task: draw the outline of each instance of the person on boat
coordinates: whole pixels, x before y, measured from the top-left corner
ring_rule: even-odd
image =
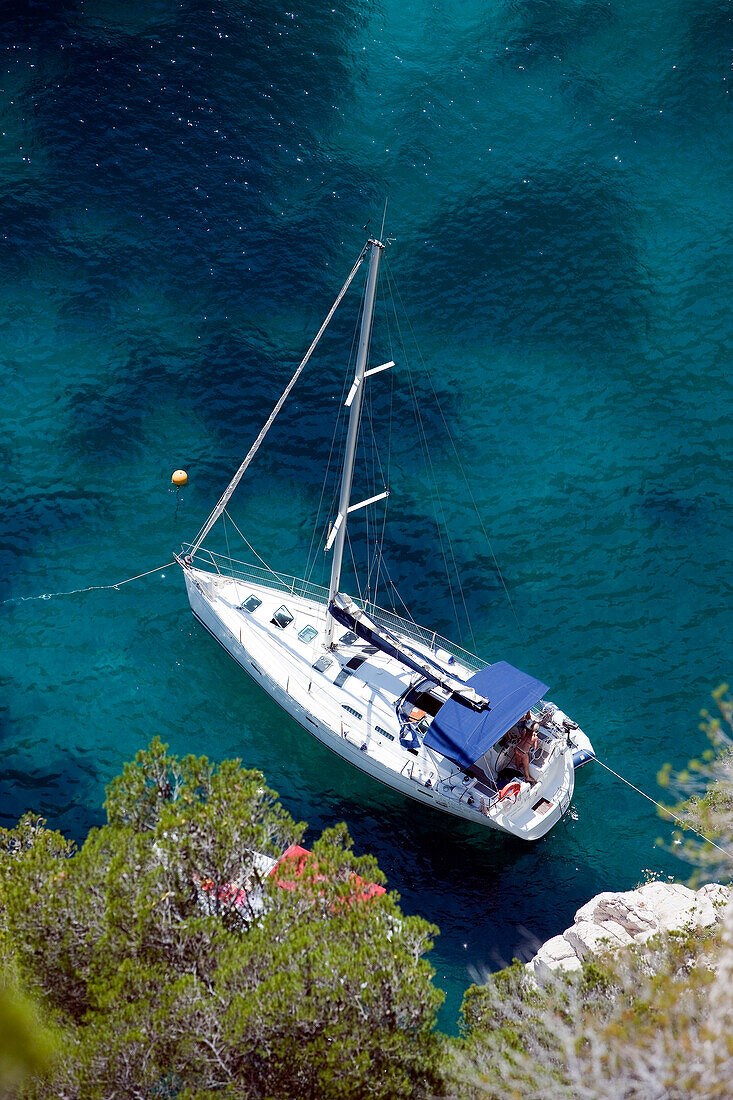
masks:
[[[522,771],[525,779],[530,785],[534,785],[537,781],[532,778],[529,772],[529,753],[538,746],[537,723],[533,722],[530,712],[527,712],[523,719],[513,728],[519,731],[519,739],[515,747],[514,756],[515,766]]]

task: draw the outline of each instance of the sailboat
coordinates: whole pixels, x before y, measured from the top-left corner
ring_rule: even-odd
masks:
[[[384,241],[370,236],[309,349],[229,485],[192,543],[184,545],[176,558],[183,571],[191,609],[198,621],[284,710],[319,741],[366,774],[424,806],[531,842],[545,835],[570,808],[576,769],[594,757],[591,741],[559,707],[546,699],[547,685],[502,660],[489,663],[410,620],[340,590],[348,517],[388,496],[388,490],[359,502],[352,502],[353,471],[365,390],[373,377],[396,366],[393,361],[370,366],[375,294]],[[345,402],[349,417],[342,464],[339,503],[324,547],[332,557],[329,588],[205,549],[202,544],[226,506],[362,264],[369,260],[354,375]]]

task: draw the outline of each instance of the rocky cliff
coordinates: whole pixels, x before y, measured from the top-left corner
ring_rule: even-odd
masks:
[[[606,892],[598,894],[576,912],[574,924],[563,933],[545,942],[526,967],[540,984],[555,972],[579,970],[583,959],[590,955],[634,944],[642,943],[657,932],[679,930],[689,927],[707,927],[719,920],[730,895],[730,888],[714,883],[703,886],[696,892],[683,885],[654,881],[636,889],[620,893]]]

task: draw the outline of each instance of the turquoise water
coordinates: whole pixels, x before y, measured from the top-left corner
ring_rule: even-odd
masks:
[[[656,771],[667,760],[679,767],[702,747],[697,714],[731,669],[729,597],[731,581],[729,312],[727,298],[731,230],[728,5],[722,2],[342,4],[337,7],[159,1],[142,5],[80,2],[2,5],[0,147],[3,530],[1,553],[2,659],[0,822],[7,826],[31,806],[77,839],[101,817],[104,785],[156,733],[177,751],[239,757],[264,771],[292,814],[316,830],[345,819],[359,850],[373,850],[406,909],[422,913],[442,929],[432,959],[448,998],[441,1023],[452,1029],[465,985],[565,927],[580,904],[599,889],[632,887],[649,869],[662,875],[686,872],[655,840],[671,834],[647,802],[597,767],[579,773],[573,812],[547,839],[531,847],[429,815],[353,771],[288,720],[192,621],[177,569],[165,568],[124,588],[21,602],[22,597],[112,583],[161,565],[197,530],[256,433],[324,315],[388,194],[389,263],[452,437],[460,444],[460,465],[426,396],[423,414],[433,442],[431,470],[411,426],[406,366],[399,362],[389,389],[394,416],[388,532],[390,570],[417,620],[459,636],[439,557],[441,539],[451,533],[479,653],[512,661],[552,685],[551,695],[588,730],[602,759],[657,797]],[[345,364],[340,342],[354,318],[343,315],[236,495],[232,515],[271,565],[301,574],[308,552]],[[168,479],[177,466],[189,471],[190,486],[177,498]],[[512,600],[503,592],[481,525],[485,526]],[[467,498],[463,464],[481,521]]]

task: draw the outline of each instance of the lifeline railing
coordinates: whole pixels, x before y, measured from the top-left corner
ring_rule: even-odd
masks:
[[[243,562],[205,548],[199,548],[195,556],[197,565],[211,565],[218,574],[231,577],[315,601],[326,606],[328,601],[328,588],[306,580],[275,571],[264,565],[257,565]],[[486,667],[489,662],[466,650],[439,634],[370,602],[354,599],[355,603],[377,622],[392,631],[426,646],[432,651],[442,650],[471,670],[478,671]],[[190,545],[183,545],[182,556],[190,553]]]

